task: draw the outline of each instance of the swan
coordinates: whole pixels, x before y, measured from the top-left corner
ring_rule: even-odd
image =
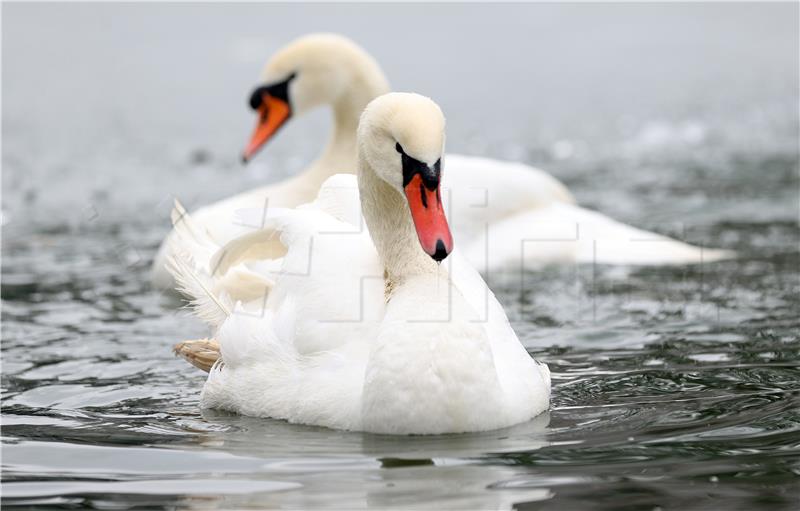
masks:
[[[708,262],[732,256],[728,251],[702,248],[623,224],[600,213],[578,206],[566,187],[544,171],[520,163],[449,154],[446,158],[449,171],[443,183],[443,198],[453,220],[451,227],[466,258],[484,273],[501,269],[522,269],[557,263],[645,264],[683,264]],[[356,161],[355,135],[359,116],[368,102],[389,90],[389,85],[377,62],[365,51],[347,38],[332,34],[312,34],[297,39],[278,52],[266,65],[260,84],[252,93],[249,105],[259,113],[256,127],[244,152],[244,159],[249,160],[291,119],[322,105],[330,106],[333,113],[333,132],[321,155],[307,170],[288,180],[249,191],[201,208],[192,213],[193,222],[213,246],[219,246],[246,232],[248,228],[231,222],[235,212],[244,209],[294,207],[314,199],[322,183],[333,174],[354,170]],[[159,249],[153,265],[152,280],[157,288],[172,289],[175,284],[165,265],[171,249],[174,233],[170,233]]]
[[[250,308],[257,300],[234,303],[225,295],[215,296],[201,285],[196,291],[212,301],[220,313],[211,323],[215,328],[214,342],[204,340],[207,351],[220,350],[201,393],[201,406],[331,428],[389,434],[439,434],[490,430],[525,422],[549,409],[550,379],[548,367],[530,357],[511,328],[504,312],[477,272],[456,252],[441,198],[445,117],[430,98],[408,93],[387,93],[368,103],[357,130],[357,175],[334,175],[323,184],[316,201],[298,208],[269,211],[263,229],[249,233],[215,256],[232,259],[223,265],[233,267],[243,259],[258,259],[261,248],[277,239],[286,249],[281,268],[261,310]],[[180,282],[198,279],[179,254],[173,257],[170,267]],[[356,229],[350,217],[361,209],[366,228]]]

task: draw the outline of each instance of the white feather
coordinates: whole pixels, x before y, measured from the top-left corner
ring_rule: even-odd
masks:
[[[286,249],[276,280],[261,311],[240,307],[222,324],[217,334],[224,366],[210,373],[202,394],[203,406],[301,423],[384,433],[441,433],[492,429],[526,421],[549,407],[550,375],[546,366],[532,359],[518,340],[501,307],[476,271],[454,251],[441,267],[420,249],[407,204],[366,161],[399,171],[396,152],[379,153],[376,157],[363,158],[358,183],[367,198],[361,197],[370,232],[342,219],[352,219],[352,195],[342,191],[356,189],[354,176],[336,176],[322,186],[319,201],[268,219],[265,230],[232,241],[231,261],[237,265],[266,252],[263,245],[272,243],[277,233]],[[401,122],[410,147],[435,152],[441,143],[441,113],[429,99],[403,94],[375,100],[380,105],[368,116],[365,112],[367,141],[386,136],[387,131],[374,126]],[[395,103],[405,106],[402,115],[388,115]],[[431,116],[426,131],[416,129]],[[368,122],[377,117],[382,123]]]
[[[443,159],[443,195],[451,214],[453,233],[469,261],[478,269],[518,271],[521,266],[585,263],[650,265],[703,263],[734,256],[730,251],[704,249],[624,225],[600,214],[577,206],[574,197],[564,185],[546,172],[522,163],[502,161],[479,157],[446,154]],[[307,72],[297,79],[309,85],[297,88],[293,100],[297,105],[331,103],[337,113],[333,138],[319,159],[301,174],[283,182],[249,191],[202,208],[193,215],[197,224],[204,226],[208,235],[220,246],[246,232],[240,223],[231,227],[232,214],[239,209],[254,208],[258,210],[245,224],[259,230],[262,216],[275,208],[299,206],[315,199],[322,183],[335,173],[356,171],[355,127],[364,108],[370,100],[388,91],[388,85],[379,67],[365,51],[346,39],[327,35],[311,35],[293,42],[275,56],[267,67],[269,76],[283,76],[286,70],[304,66],[322,73]],[[317,197],[317,205],[335,218],[360,227],[361,217],[355,214],[358,197],[344,197],[337,183],[330,183],[325,193]],[[581,243],[566,244],[550,240],[534,249],[527,250],[540,233],[541,226],[551,223],[575,225],[576,220],[581,222]],[[172,281],[163,269],[170,244],[164,243],[160,249],[153,266],[154,283],[159,287],[171,287]],[[659,249],[647,247],[641,243],[618,243],[629,234],[659,239]],[[349,94],[332,94],[330,89],[347,90]],[[206,261],[198,251],[191,251],[199,261]],[[603,245],[601,250],[591,250],[591,258],[587,251],[595,245]],[[486,243],[486,229],[492,230],[491,241]],[[494,242],[500,243],[505,248],[495,249]],[[553,208],[554,204],[573,208]]]

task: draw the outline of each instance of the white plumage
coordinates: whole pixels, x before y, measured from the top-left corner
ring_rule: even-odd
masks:
[[[544,171],[519,163],[448,154],[445,159],[446,172],[443,191],[454,221],[452,228],[465,257],[481,271],[503,269],[514,271],[539,265],[555,263],[645,264],[682,264],[706,262],[733,256],[729,251],[704,250],[679,241],[622,224],[597,212],[581,208],[564,185]],[[314,200],[322,183],[333,174],[354,171],[356,167],[356,127],[362,111],[370,100],[389,91],[389,85],[377,63],[362,49],[344,37],[328,34],[315,34],[298,39],[277,53],[266,66],[262,79],[264,83],[274,83],[294,74],[288,90],[293,115],[298,116],[320,105],[331,105],[334,115],[334,128],[329,142],[318,159],[303,173],[283,182],[249,191],[202,208],[192,214],[195,223],[218,247],[249,230],[231,221],[238,209],[294,207]],[[172,288],[175,283],[165,267],[172,245],[171,234],[161,247],[153,265],[153,282],[159,288]],[[195,256],[200,264],[209,264],[198,252]]]
[[[266,269],[265,278],[273,282],[265,296],[240,300],[223,319],[206,313],[205,318],[215,328],[222,358],[211,371],[202,393],[202,406],[341,429],[404,434],[429,434],[493,429],[525,421],[549,408],[550,380],[548,368],[532,359],[517,339],[499,303],[478,274],[455,250],[440,266],[420,248],[405,198],[395,182],[402,171],[394,143],[400,143],[409,154],[439,156],[444,145],[443,116],[432,100],[411,94],[388,94],[370,103],[359,130],[359,176],[337,175],[325,182],[316,201],[299,209],[271,211],[265,219],[265,227],[218,248],[209,259],[217,262],[222,283],[227,273],[254,263],[262,253],[273,253],[275,239],[286,249],[278,269]],[[190,265],[178,263],[171,265],[179,282],[197,282]],[[360,198],[367,226],[359,226],[360,211],[354,198]],[[230,299],[237,291],[230,292],[221,287],[214,290]],[[203,289],[189,285],[183,289],[191,295]],[[176,243],[191,230],[177,230]]]

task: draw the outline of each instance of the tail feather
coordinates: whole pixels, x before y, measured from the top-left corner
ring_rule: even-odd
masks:
[[[224,291],[217,295],[213,290],[214,284],[208,273],[193,263],[191,256],[183,252],[173,251],[173,255],[168,258],[167,267],[174,277],[179,291],[188,298],[191,306],[196,316],[213,328],[219,327],[231,313],[233,306],[232,300]]]
[[[281,262],[286,253],[286,247],[281,243],[279,231],[275,218],[261,214],[262,228],[252,233],[241,235],[222,245],[212,238],[204,228],[193,219],[177,199],[171,215],[175,228],[169,242],[167,268],[174,277],[178,290],[189,298],[196,315],[213,327],[218,327],[230,314],[234,303],[241,302],[246,306],[250,301],[262,304],[264,298],[272,288],[281,266]],[[271,215],[281,214],[286,210],[272,209]]]
[[[230,314],[233,307],[233,300],[212,276],[205,264],[219,247],[202,227],[197,224],[180,202],[176,198],[171,216],[175,230],[169,241],[168,257],[166,263],[167,268],[174,277],[178,291],[187,297],[196,315],[213,328],[217,328]]]
[[[198,224],[179,201],[175,199],[171,217],[174,229],[172,245],[190,253],[195,261],[209,261],[220,245],[206,232],[202,225]]]

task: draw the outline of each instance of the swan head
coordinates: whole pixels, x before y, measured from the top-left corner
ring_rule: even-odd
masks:
[[[250,106],[258,115],[257,124],[243,155],[243,161],[247,161],[293,116],[300,115],[321,105],[339,105],[352,112],[355,121],[368,102],[376,96],[388,91],[389,85],[376,61],[365,51],[349,39],[335,34],[311,34],[295,40],[277,52],[267,63],[261,75],[259,83],[252,92],[249,99]]]
[[[376,175],[406,198],[412,220],[420,243],[424,251],[439,263],[453,250],[453,241],[444,211],[440,190],[443,165],[442,159],[445,141],[445,118],[439,106],[427,97],[410,93],[390,93],[379,97],[368,104],[361,117],[358,129],[358,149],[360,158],[371,168]]]

